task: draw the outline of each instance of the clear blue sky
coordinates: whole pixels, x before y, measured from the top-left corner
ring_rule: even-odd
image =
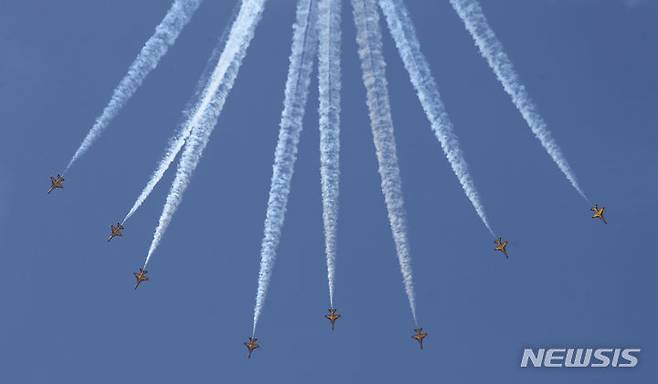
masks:
[[[658,208],[658,164],[656,114],[658,102],[658,3],[654,1],[486,1],[483,9],[589,196],[607,208],[609,225],[591,221],[588,205],[579,197],[540,146],[482,58],[448,1],[407,0],[408,7],[494,228],[512,241],[509,261],[492,251],[493,243],[458,184],[428,124],[387,30],[384,46],[408,218],[420,323],[430,332],[424,352],[410,339],[413,328],[386,215],[367,114],[349,1],[343,4],[343,61],[342,168],[335,305],[343,315],[332,334],[324,317],[328,303],[321,216],[316,73],[312,84],[288,213],[269,295],[257,332],[263,347],[248,361],[242,343],[251,332],[260,244],[296,7],[292,0],[271,0],[205,155],[163,241],[150,264],[151,280],[134,292],[132,272],[142,264],[174,172],[169,173],[143,208],[127,224],[124,238],[105,243],[110,224],[123,218],[153,169],[234,6],[234,1],[205,1],[176,44],[99,141],[67,174],[65,188],[47,196],[48,177],[62,170],[141,47],[170,6],[170,1],[78,1],[63,2],[33,1],[3,2],[0,6],[0,298],[0,381],[8,383],[228,382],[355,383],[373,382],[648,383],[658,375],[656,288],[655,212]],[[643,348],[638,369],[543,370],[518,368],[523,346],[635,346]]]

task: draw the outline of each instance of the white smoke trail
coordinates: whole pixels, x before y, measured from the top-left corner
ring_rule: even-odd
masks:
[[[256,328],[267,293],[285,216],[291,180],[293,175],[297,152],[297,146],[302,128],[310,76],[318,42],[317,37],[317,6],[313,0],[299,0],[297,6],[296,21],[293,27],[293,34],[289,66],[284,99],[284,106],[281,117],[279,135],[276,149],[264,228],[264,233],[261,245],[261,258],[252,334],[255,335]]]
[[[514,68],[511,61],[505,52],[502,45],[489,25],[485,16],[477,0],[450,0],[453,7],[466,26],[481,54],[487,61],[505,90],[511,97],[514,104],[542,145],[572,185],[585,200],[589,200],[580,186],[565,157],[526,90]]]
[[[249,45],[254,35],[255,29],[261,18],[266,0],[243,0],[241,8],[231,28],[227,42],[215,68],[193,113],[186,123],[192,130],[181,156],[175,177],[168,195],[143,267],[145,268],[158,245],[176,210],[191,179],[192,174],[201,158],[203,151],[216,124],[226,99],[233,85]]]
[[[212,72],[213,66],[217,61],[228,36],[230,29],[238,14],[240,2],[238,2],[234,8],[226,26],[215,47],[198,82],[192,98],[186,107],[183,113],[184,119],[174,136],[170,138],[166,149],[158,165],[148,181],[146,185],[121,223],[124,224],[142,205],[162,178],[182,148],[191,132],[192,128],[187,122],[192,114],[194,105],[193,100],[197,100],[201,98],[201,94],[208,79]]]
[[[388,94],[387,81],[385,75],[385,63],[382,50],[382,38],[379,23],[379,17],[374,0],[352,0],[354,18],[357,32],[356,36],[364,83],[367,95],[367,102],[380,173],[383,192],[403,278],[404,285],[414,321],[417,325],[415,298],[410,251],[407,237],[406,218],[395,139]]]
[[[336,247],[336,238],[340,171],[339,166],[340,140],[340,108],[341,74],[340,58],[341,50],[341,0],[321,0],[319,4],[319,14],[318,18],[319,40],[318,66],[320,134],[322,197],[323,205],[323,216],[330,305],[333,309]]]
[[[165,17],[156,28],[155,32],[146,43],[113,93],[110,101],[92,127],[73,156],[62,174],[66,173],[71,167],[93,144],[110,122],[133,95],[141,85],[144,80],[151,71],[156,68],[160,60],[167,52],[169,47],[174,44],[181,31],[189,21],[203,0],[175,0]]]
[[[462,187],[482,221],[491,234],[495,236],[489,224],[482,204],[460,147],[458,137],[454,132],[452,123],[446,111],[428,64],[420,49],[420,45],[412,21],[402,0],[380,0],[379,4],[385,16],[389,29],[425,112],[435,134],[454,172],[458,178]]]

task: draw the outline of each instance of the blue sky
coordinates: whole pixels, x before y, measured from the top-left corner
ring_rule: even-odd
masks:
[[[141,210],[127,224],[124,238],[105,243],[110,223],[121,220],[141,190],[173,131],[235,3],[206,1],[164,59],[94,147],[68,173],[64,189],[47,196],[48,176],[61,172],[139,50],[168,9],[169,1],[59,2],[29,1],[0,4],[0,131],[0,304],[0,379],[13,383],[115,383],[125,379],[160,383],[199,382],[431,382],[650,382],[657,374],[656,252],[652,240],[657,227],[651,214],[658,209],[658,155],[656,141],[658,3],[650,1],[511,1],[482,4],[488,18],[589,196],[607,208],[608,226],[589,220],[589,208],[553,164],[502,89],[448,2],[407,0],[408,8],[494,229],[512,241],[509,261],[494,253],[491,239],[462,191],[429,126],[388,33],[384,29],[384,48],[409,226],[419,321],[430,332],[424,352],[410,339],[413,326],[386,217],[355,44],[351,4],[343,3],[343,76],[341,186],[335,305],[343,315],[332,334],[324,317],[328,303],[321,216],[316,72],[313,79],[285,226],[268,298],[257,332],[263,347],[248,361],[242,342],[250,334],[257,280],[259,251],[296,8],[293,0],[270,0],[204,157],[164,239],[150,263],[151,280],[134,292],[132,272],[142,264],[174,172],[170,172]],[[642,348],[639,367],[628,370],[524,370],[518,367],[524,346],[636,346]]]

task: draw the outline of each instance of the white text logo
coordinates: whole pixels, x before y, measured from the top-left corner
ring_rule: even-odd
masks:
[[[640,349],[626,348],[599,348],[595,349],[591,348],[541,348],[537,349],[529,348],[525,348],[521,360],[521,367],[526,369],[529,365],[536,368],[544,367],[549,368],[603,368],[608,367],[631,368],[636,366],[639,361],[639,355]]]

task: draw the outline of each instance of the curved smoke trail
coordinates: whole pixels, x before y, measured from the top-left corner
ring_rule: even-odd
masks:
[[[157,67],[160,60],[167,52],[169,47],[174,44],[181,31],[189,21],[203,0],[175,0],[165,17],[156,28],[155,32],[146,43],[113,93],[110,101],[96,121],[69,162],[66,168],[62,174],[66,173],[71,167],[93,144],[110,122],[138,89],[148,74]]]
[[[185,124],[192,114],[194,106],[193,100],[197,100],[201,98],[201,94],[213,68],[213,64],[217,62],[228,35],[230,28],[238,14],[240,2],[237,2],[233,10],[230,18],[212,53],[196,86],[193,96],[188,103],[183,113],[183,120],[174,136],[170,138],[166,149],[158,165],[148,181],[146,185],[121,223],[124,224],[142,205],[162,178],[182,148],[191,132],[192,128],[189,124]]]
[[[201,158],[203,151],[216,124],[226,99],[234,83],[250,42],[253,38],[256,27],[261,18],[266,0],[243,0],[240,10],[231,28],[227,42],[215,68],[203,92],[203,96],[198,102],[193,113],[186,123],[192,130],[181,156],[175,177],[168,195],[144,264],[144,269],[158,245],[176,210],[191,179],[192,174]]]
[[[367,102],[380,173],[383,192],[403,278],[404,285],[414,321],[417,325],[415,298],[410,252],[407,236],[406,219],[393,125],[391,115],[385,71],[385,63],[382,50],[382,38],[379,23],[379,17],[374,0],[352,0],[354,18],[357,32],[356,36],[363,75],[363,80],[367,95]]]
[[[324,230],[330,304],[333,309],[336,246],[336,238],[340,171],[339,166],[340,142],[340,108],[341,74],[340,58],[341,50],[341,0],[321,0],[319,4],[318,28],[319,32],[318,74],[319,90],[319,118],[321,161],[321,172]]]
[[[472,37],[481,54],[487,61],[505,90],[511,97],[514,104],[542,145],[572,185],[584,199],[589,201],[579,184],[565,157],[526,90],[514,68],[511,61],[505,52],[502,45],[489,25],[485,16],[477,0],[449,0]]]
[[[254,335],[266,296],[284,221],[291,180],[293,175],[297,152],[297,146],[302,128],[310,76],[318,42],[317,37],[317,6],[313,0],[298,0],[288,72],[284,100],[284,106],[281,117],[280,128],[276,150],[264,228],[264,234],[261,245],[261,258],[252,334]]]
[[[491,234],[495,236],[488,222],[483,206],[460,147],[457,135],[454,132],[452,123],[446,111],[436,84],[426,60],[420,49],[420,44],[417,38],[413,23],[402,0],[380,0],[379,4],[385,16],[389,29],[425,112],[448,160],[462,187],[482,221]]]

